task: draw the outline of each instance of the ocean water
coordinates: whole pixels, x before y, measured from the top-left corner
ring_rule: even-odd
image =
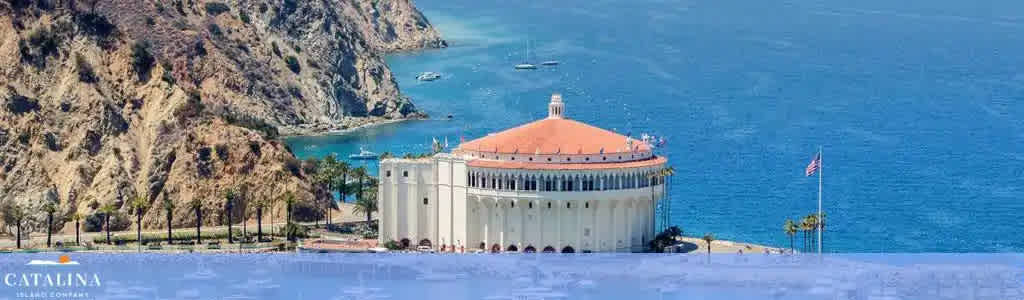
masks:
[[[456,146],[461,136],[470,139],[544,117],[550,93],[563,93],[568,117],[624,133],[666,136],[668,145],[660,151],[677,171],[671,184],[672,222],[689,235],[712,233],[718,238],[788,247],[789,239],[782,231],[783,220],[810,214],[817,208],[817,177],[804,177],[804,169],[820,145],[824,150],[824,206],[828,219],[824,242],[828,252],[1024,252],[1024,107],[1024,1],[835,1],[518,1],[420,0],[416,3],[452,46],[448,49],[396,55],[388,59],[402,90],[435,120],[405,122],[369,128],[338,136],[289,138],[288,142],[299,157],[320,157],[332,152],[344,157],[363,147],[376,152],[411,153],[428,152],[433,137]],[[523,61],[529,41],[529,61],[560,60],[562,65],[517,72],[511,66]],[[418,83],[414,77],[425,70],[443,73],[442,80]]]
[[[585,255],[537,254],[533,255],[333,254],[94,254],[69,253],[73,265],[38,265],[29,261],[56,261],[58,253],[0,255],[0,266],[4,267],[4,288],[0,295],[4,299],[292,299],[296,300],[431,299],[458,300],[571,299],[609,300],[628,299],[951,299],[1019,299],[1024,293],[1020,268],[1021,256],[1016,254],[976,254],[961,255],[939,254],[851,254],[818,256],[742,255],[727,254],[717,255],[596,254]]]

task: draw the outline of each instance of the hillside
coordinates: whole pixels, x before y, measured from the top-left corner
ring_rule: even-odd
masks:
[[[46,200],[58,203],[59,231],[65,217],[78,213],[94,217],[101,206],[111,204],[127,215],[127,202],[140,195],[151,205],[143,220],[144,227],[165,227],[161,201],[165,197],[175,203],[175,226],[191,226],[196,220],[188,204],[193,198],[204,201],[204,224],[219,224],[222,216],[223,190],[246,185],[248,199],[272,197],[293,190],[307,207],[316,194],[301,163],[276,137],[283,133],[301,133],[343,128],[380,120],[423,116],[406,96],[402,95],[382,57],[387,52],[446,46],[440,36],[408,0],[183,0],[163,1],[141,0],[7,0],[0,2],[0,156],[0,205],[21,204],[30,212],[29,226],[45,232],[45,215],[41,207]],[[300,218],[311,218],[314,212],[300,208]]]

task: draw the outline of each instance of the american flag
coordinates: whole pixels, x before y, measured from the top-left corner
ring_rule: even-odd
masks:
[[[821,154],[819,153],[818,152],[806,168],[805,172],[807,176],[811,176],[816,173],[819,169],[821,165]]]

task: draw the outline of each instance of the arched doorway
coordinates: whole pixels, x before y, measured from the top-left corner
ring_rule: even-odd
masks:
[[[409,248],[411,242],[408,238],[404,238],[400,240],[400,244],[403,249]]]
[[[565,246],[561,251],[561,253],[575,253],[575,249],[570,246]]]
[[[555,248],[551,246],[547,246],[543,249],[543,253],[555,253],[557,252]]]
[[[516,252],[518,251],[518,247],[515,245],[509,245],[506,250],[510,252]]]
[[[424,239],[420,241],[418,245],[421,246],[433,247],[432,246],[432,244],[430,240],[428,239]]]
[[[536,248],[531,245],[529,245],[522,251],[525,253],[535,253],[537,252]]]
[[[500,245],[496,244],[493,244],[491,247],[491,253],[499,253],[501,252],[501,248]]]
[[[478,246],[479,249],[482,250],[486,250],[486,246],[485,242],[480,242]]]

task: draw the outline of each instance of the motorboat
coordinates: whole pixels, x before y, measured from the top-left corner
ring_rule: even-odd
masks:
[[[441,78],[441,74],[434,72],[423,72],[417,76],[417,80],[424,81],[433,81],[438,79]]]
[[[545,61],[541,63],[541,65],[546,66],[552,66],[559,65],[560,63],[559,61],[555,60],[548,60],[550,61]]]
[[[379,154],[360,148],[360,152],[357,154],[353,154],[349,155],[350,160],[351,159],[362,160],[375,160],[379,158]]]

